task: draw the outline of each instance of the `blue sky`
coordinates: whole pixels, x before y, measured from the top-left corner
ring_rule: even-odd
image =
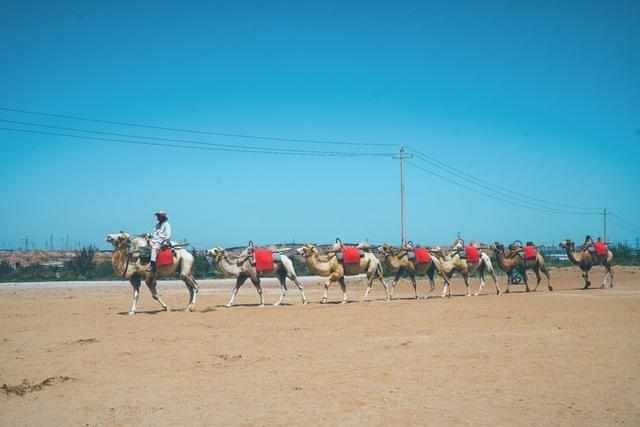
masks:
[[[283,137],[408,145],[480,178],[538,198],[585,208],[608,208],[625,220],[611,218],[609,236],[616,240],[632,239],[640,234],[640,171],[640,5],[635,1],[527,2],[492,1],[402,2],[207,2],[200,3],[124,2],[96,3],[63,1],[54,5],[49,2],[7,2],[0,17],[0,45],[4,66],[0,68],[1,107],[180,128]],[[0,246],[17,247],[26,235],[40,247],[52,233],[57,241],[69,234],[71,242],[103,244],[104,234],[122,229],[140,233],[153,227],[152,211],[167,209],[177,238],[185,238],[200,247],[240,245],[251,239],[264,243],[286,240],[328,242],[340,235],[344,240],[399,241],[398,161],[385,158],[307,158],[96,143],[0,130],[0,228]],[[545,213],[506,204],[452,184],[407,165],[408,236],[424,243],[447,243],[460,231],[465,238],[485,241],[524,239],[549,243],[601,233],[601,217]],[[0,119],[167,138],[186,138],[217,143],[322,149],[326,147],[164,132],[0,111]],[[0,127],[36,129],[2,122]]]

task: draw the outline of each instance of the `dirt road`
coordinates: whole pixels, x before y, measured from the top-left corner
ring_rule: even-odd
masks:
[[[248,425],[382,425],[567,426],[640,425],[640,269],[618,268],[615,289],[579,291],[581,282],[576,269],[552,270],[556,291],[525,294],[520,286],[511,295],[493,296],[491,284],[483,297],[463,297],[464,287],[456,278],[452,299],[411,300],[412,291],[406,282],[400,284],[397,301],[384,303],[382,289],[374,286],[373,302],[318,305],[322,291],[316,280],[306,283],[312,305],[302,306],[295,286],[289,292],[289,306],[257,308],[254,288],[246,285],[239,297],[240,307],[227,309],[220,306],[228,300],[229,282],[203,282],[195,313],[160,312],[146,289],[142,294],[139,315],[126,317],[131,291],[125,287],[0,287],[0,385],[0,425]],[[167,284],[160,286],[169,305],[178,309],[186,304],[187,294],[183,287]],[[350,299],[359,300],[364,290],[363,283],[350,283]],[[278,289],[270,285],[265,300],[275,302]],[[338,287],[330,291],[330,301],[340,301]],[[596,271],[594,283],[600,282],[602,271]],[[421,279],[421,295],[427,290]]]

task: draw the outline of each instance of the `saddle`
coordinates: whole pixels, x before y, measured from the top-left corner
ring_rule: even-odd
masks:
[[[360,259],[364,256],[364,252],[356,247],[348,246],[343,246],[341,251],[336,253],[336,258],[345,265],[358,264],[360,263]]]
[[[525,260],[533,260],[537,258],[537,255],[538,251],[536,247],[532,245],[528,245],[523,248],[523,255]]]
[[[418,247],[414,249],[413,253],[416,263],[421,264],[427,264],[432,261],[431,260],[431,253],[430,255],[428,248]]]
[[[157,255],[156,264],[159,268],[161,266],[172,265],[174,261],[174,250],[169,246],[163,246]]]
[[[469,245],[465,246],[464,251],[466,255],[467,260],[469,263],[474,264],[478,263],[480,259],[480,250],[474,246]]]
[[[599,256],[607,256],[608,254],[608,245],[603,242],[595,242],[593,246],[594,246],[596,254]]]
[[[271,249],[267,248],[255,248],[253,251],[252,264],[255,265],[257,271],[260,273],[272,272],[274,269],[274,262],[280,261],[280,254],[274,253]]]

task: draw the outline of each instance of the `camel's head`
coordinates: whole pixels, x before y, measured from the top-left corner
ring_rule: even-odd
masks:
[[[224,256],[225,252],[224,248],[218,247],[214,247],[214,248],[207,250],[206,255],[211,258],[213,262],[217,262]]]
[[[560,242],[559,247],[565,249],[574,250],[575,248],[575,243],[569,239],[565,239],[564,241]]]
[[[433,246],[435,247],[431,247],[429,251],[430,253],[431,254],[441,258],[444,258],[445,255],[443,249],[439,246]]]
[[[388,243],[384,243],[383,245],[378,248],[378,252],[384,256],[386,256],[393,255],[394,251],[394,248],[390,245]]]
[[[112,244],[115,248],[119,248],[128,247],[131,242],[131,238],[129,234],[123,231],[119,233],[108,234],[106,238],[106,242]]]
[[[296,250],[297,254],[307,258],[315,254],[319,254],[319,252],[316,246],[312,244],[306,243],[301,247]]]

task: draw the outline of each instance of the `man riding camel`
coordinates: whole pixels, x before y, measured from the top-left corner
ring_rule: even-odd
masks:
[[[585,238],[585,240],[582,247],[583,250],[587,250],[592,253],[595,252],[594,243],[594,242],[591,236],[589,235],[588,234]]]
[[[152,272],[155,273],[157,268],[156,265],[156,261],[158,253],[163,246],[171,245],[170,241],[172,232],[171,226],[168,221],[168,217],[165,211],[159,211],[155,213],[157,221],[154,231],[150,235],[149,243],[151,247],[151,259],[150,267]]]

